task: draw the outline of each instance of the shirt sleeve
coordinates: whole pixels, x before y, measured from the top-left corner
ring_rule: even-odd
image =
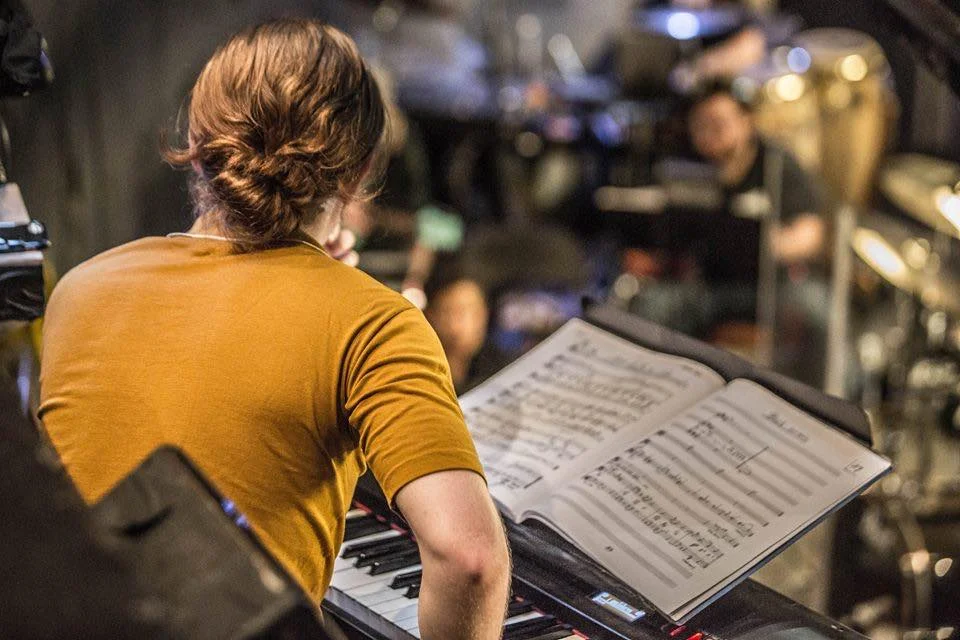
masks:
[[[360,445],[369,466],[391,504],[400,489],[413,480],[438,471],[464,469],[484,475],[455,394],[447,362],[438,339],[420,311],[412,307],[395,314],[348,356],[344,406],[348,421],[358,431]]]

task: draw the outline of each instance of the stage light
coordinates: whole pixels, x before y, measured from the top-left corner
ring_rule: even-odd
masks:
[[[667,21],[667,31],[673,37],[679,40],[689,40],[696,37],[700,34],[700,21],[698,17],[692,13],[686,12],[677,12],[670,16]]]
[[[859,54],[851,54],[842,59],[839,64],[840,76],[846,80],[853,82],[858,82],[864,79],[867,75],[869,71],[869,67],[863,56]]]
[[[806,87],[805,82],[802,77],[796,74],[787,74],[776,80],[776,91],[779,98],[785,102],[791,102],[801,98],[804,94]]]
[[[793,47],[787,54],[787,65],[789,69],[795,73],[800,74],[806,73],[810,68],[812,64],[812,58],[808,51],[800,47]]]

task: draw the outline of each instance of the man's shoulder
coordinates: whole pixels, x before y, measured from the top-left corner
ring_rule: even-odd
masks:
[[[346,265],[326,255],[301,256],[305,261],[292,262],[287,265],[295,269],[289,290],[300,298],[300,302],[293,305],[304,313],[328,317],[349,325],[360,326],[369,323],[380,326],[404,312],[417,309],[409,300],[360,269]]]
[[[162,238],[149,237],[139,239],[108,249],[85,260],[72,268],[60,278],[60,283],[70,282],[75,283],[90,280],[95,281],[106,272],[127,267],[140,256],[157,250]]]

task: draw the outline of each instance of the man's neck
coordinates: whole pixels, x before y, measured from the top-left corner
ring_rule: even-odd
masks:
[[[203,213],[197,217],[188,232],[194,234],[218,236],[228,238],[233,237],[229,229],[217,211],[212,210]],[[331,221],[317,221],[312,224],[301,226],[293,235],[320,245],[325,244],[320,238],[325,234],[330,236]],[[339,224],[334,224],[335,228],[339,230]]]
[[[210,235],[229,237],[228,233],[219,216],[213,212],[208,211],[200,215],[196,218],[188,231],[193,234]]]
[[[756,138],[752,138],[720,165],[719,175],[720,181],[725,186],[734,186],[740,184],[745,178],[756,161],[759,151],[759,143]]]

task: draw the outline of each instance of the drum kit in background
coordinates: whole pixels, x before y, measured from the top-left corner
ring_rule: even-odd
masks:
[[[920,154],[885,155],[899,114],[889,68],[880,45],[864,33],[843,29],[815,29],[794,34],[789,45],[775,48],[763,63],[742,73],[733,87],[752,103],[759,131],[791,151],[805,168],[821,176],[836,202],[857,213],[850,233],[840,236],[842,250],[854,255],[847,312],[849,365],[844,386],[871,416],[875,447],[893,460],[895,471],[866,497],[853,542],[840,525],[833,534],[834,554],[856,553],[862,572],[853,571],[863,600],[835,612],[876,638],[960,638],[960,218],[960,165]],[[802,575],[810,559],[794,558],[787,574]],[[831,589],[850,587],[851,576],[834,575]],[[796,595],[802,597],[817,581],[811,579]],[[818,598],[805,598],[816,606]]]
[[[777,47],[763,63],[746,71],[735,82],[735,88],[752,101],[759,131],[784,146],[793,153],[804,168],[821,175],[836,199],[858,206],[865,206],[872,192],[873,180],[891,136],[898,110],[889,67],[880,45],[867,35],[854,30],[835,28],[821,28],[801,32],[791,38],[791,45]]]
[[[950,638],[960,626],[960,457],[960,203],[960,165],[915,153],[889,157],[879,169],[878,184],[883,210],[862,214],[849,243],[858,260],[854,281],[854,304],[860,306],[854,345],[860,370],[859,401],[871,416],[875,448],[893,460],[895,471],[867,496],[861,536],[867,547],[889,560],[889,571],[900,576],[899,629],[915,629],[918,637]]]

